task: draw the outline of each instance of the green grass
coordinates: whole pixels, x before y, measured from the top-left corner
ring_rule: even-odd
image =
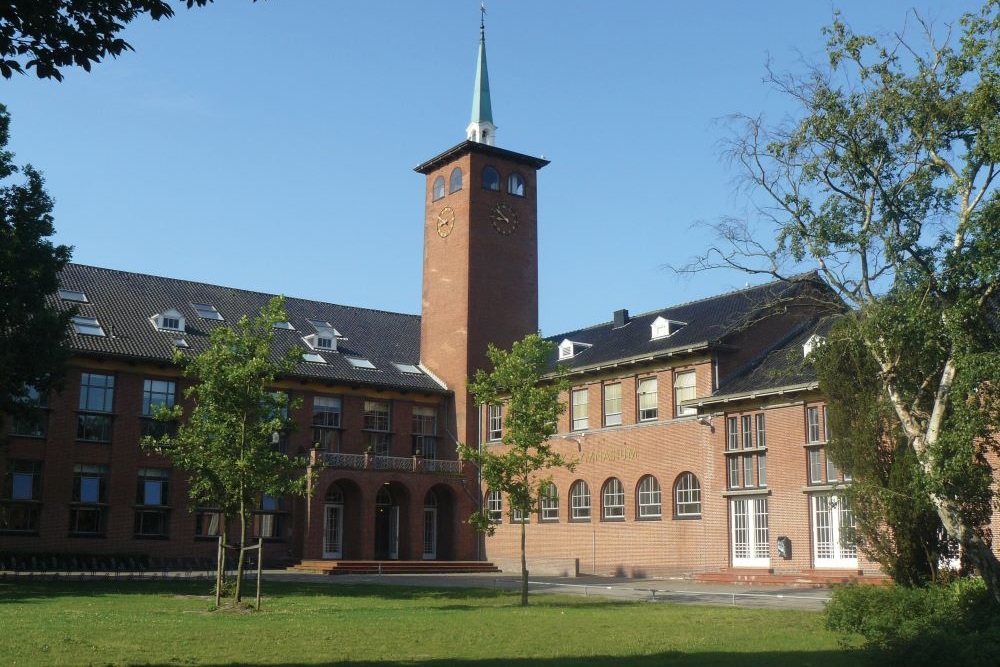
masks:
[[[852,665],[854,656],[839,649],[836,637],[824,629],[818,613],[613,601],[597,598],[534,595],[531,608],[519,608],[517,594],[477,589],[443,589],[266,582],[262,613],[212,612],[209,582],[34,582],[5,580],[0,583],[0,663],[7,665],[168,665],[276,664],[291,665],[479,665],[483,667],[601,665],[624,667],[737,665],[816,666]]]

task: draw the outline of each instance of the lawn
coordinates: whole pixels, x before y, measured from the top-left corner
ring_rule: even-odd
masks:
[[[224,664],[341,665],[451,665],[568,667],[572,665],[609,665],[615,667],[741,665],[834,666],[855,664],[854,656],[839,649],[836,637],[824,629],[818,613],[615,601],[597,598],[534,595],[531,608],[519,608],[517,594],[477,589],[437,589],[265,582],[263,612],[211,612],[210,583],[191,581],[36,582],[7,579],[0,581],[0,663],[7,665],[220,665]]]

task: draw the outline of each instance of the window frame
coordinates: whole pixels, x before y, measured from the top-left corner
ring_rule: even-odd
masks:
[[[311,420],[313,447],[324,451],[339,452],[341,447],[343,411],[343,402],[341,396],[314,395],[313,402]]]
[[[3,481],[3,487],[0,493],[0,521],[0,534],[38,534],[40,527],[42,488],[42,477],[44,462],[40,460],[8,459]],[[23,493],[25,482],[28,486],[27,493]]]
[[[623,424],[622,401],[622,386],[620,382],[607,383],[602,386],[603,404],[603,425],[606,427],[615,426],[619,426]],[[617,396],[610,395],[617,392]]]
[[[592,517],[592,505],[590,488],[586,481],[582,480],[577,480],[570,486],[570,521],[583,522],[590,522]]]
[[[682,407],[681,403],[686,400],[689,400],[697,397],[697,378],[696,371],[692,369],[676,372],[674,376],[674,395],[675,417],[679,418],[687,416],[692,416],[697,414],[697,408],[691,407]],[[686,381],[689,377],[691,381],[689,386]]]
[[[77,415],[77,425],[76,440],[96,442],[110,442],[112,437],[114,400],[116,379],[114,374],[92,373],[83,370],[81,374]],[[93,382],[97,378],[104,378],[101,383]]]
[[[702,515],[701,488],[700,481],[696,475],[688,470],[679,474],[674,483],[674,519],[700,519]],[[696,511],[688,511],[688,507],[696,507]]]
[[[501,191],[501,179],[500,172],[494,167],[490,165],[485,165],[481,171],[481,179],[482,189],[490,191],[499,192]]]
[[[661,487],[656,477],[650,474],[641,477],[636,487],[637,511],[637,520],[658,520],[662,518],[662,494]]]
[[[647,377],[645,378],[640,378],[637,383],[637,413],[639,422],[646,422],[658,420],[658,378],[654,377]],[[647,405],[647,407],[643,408],[644,398]],[[648,406],[651,399],[652,407]],[[652,388],[651,392],[649,389],[650,385]]]
[[[448,193],[451,194],[462,190],[463,172],[461,168],[457,166],[449,173],[448,186]]]
[[[601,515],[602,521],[619,522],[625,520],[625,496],[624,487],[620,479],[616,477],[610,477],[603,483],[601,491]]]
[[[493,489],[488,489],[486,494],[484,502],[486,513],[486,517],[489,523],[496,524],[502,523],[503,519],[503,499],[502,494],[499,490]]]
[[[69,536],[100,536],[106,534],[106,522],[109,466],[104,465],[74,464],[73,479],[69,505],[70,511]],[[91,499],[89,486],[96,483],[96,496]],[[82,529],[81,525],[94,525],[92,530]],[[85,479],[90,481],[85,487]]]
[[[411,428],[412,451],[413,455],[419,455],[427,459],[437,459],[436,445],[438,438],[437,430],[438,422],[438,411],[436,406],[416,405],[412,409],[411,419],[412,423]]]
[[[508,176],[507,183],[507,191],[509,195],[520,197],[525,197],[527,188],[526,181],[522,174],[516,171],[512,171]]]
[[[539,520],[547,522],[557,522],[559,519],[560,504],[559,499],[558,489],[554,483],[548,482],[540,489],[539,498]]]
[[[439,174],[432,183],[431,201],[437,201],[444,198],[446,190],[445,180],[444,176]]]
[[[502,404],[488,404],[487,409],[487,442],[497,442],[502,440],[503,436],[503,415]]]
[[[135,513],[134,536],[140,538],[167,538],[169,534],[169,512],[170,470],[161,468],[139,468],[137,475],[137,491]],[[149,492],[152,484],[159,496],[159,502],[150,502]],[[150,522],[159,529],[149,529]]]
[[[589,427],[589,388],[576,388],[571,390],[571,431],[577,431],[587,430]],[[578,397],[582,397],[583,401],[577,401]]]

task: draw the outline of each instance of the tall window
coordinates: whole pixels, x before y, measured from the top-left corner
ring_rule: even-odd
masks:
[[[503,431],[502,406],[498,404],[490,404],[488,407],[488,441],[497,441],[502,439]]]
[[[145,379],[143,387],[142,408],[142,425],[143,435],[158,437],[172,431],[172,423],[157,421],[153,418],[160,407],[169,409],[173,407],[175,402],[176,386],[175,382],[163,380]]]
[[[740,456],[727,456],[728,478],[728,488],[735,489],[740,487],[740,471],[741,473],[740,464],[741,466]]]
[[[604,426],[621,425],[622,418],[621,383],[609,384],[604,386]]]
[[[807,408],[807,442],[821,442],[822,440],[821,435],[820,412],[818,407]]]
[[[429,406],[414,406],[412,420],[412,450],[414,455],[419,454],[428,459],[436,459],[437,425],[437,411],[435,407]]]
[[[486,506],[488,519],[492,523],[498,523],[502,522],[503,515],[502,508],[502,496],[499,490],[489,489],[486,495]]]
[[[70,532],[77,534],[103,534],[105,530],[105,520],[107,496],[107,466],[78,464],[74,466],[74,474],[70,508]]]
[[[551,482],[544,486],[541,490],[539,501],[540,513],[540,519],[547,521],[554,521],[559,519],[559,499],[557,487]]]
[[[432,200],[437,201],[445,196],[445,181],[443,176],[439,176],[433,181],[432,194]]]
[[[0,499],[0,532],[37,532],[39,528],[39,520],[41,505],[41,483],[42,461],[10,460],[3,482],[2,495]]]
[[[525,180],[519,173],[514,172],[509,175],[508,182],[508,190],[509,194],[521,197],[525,196]]]
[[[674,383],[675,397],[675,414],[677,417],[696,414],[697,409],[693,407],[685,407],[681,405],[683,401],[696,398],[696,376],[694,371],[684,371],[676,374]]]
[[[726,426],[727,450],[735,450],[739,448],[739,435],[738,418],[734,416],[732,417],[727,417]]]
[[[366,400],[364,404],[364,412],[363,427],[367,434],[368,447],[376,456],[389,456],[390,448],[390,404],[386,401],[378,401]]]
[[[588,414],[589,410],[589,391],[586,387],[581,389],[574,389],[572,392],[572,404],[571,408],[572,430],[583,430],[588,428],[589,424],[589,418]]]
[[[138,472],[138,480],[134,532],[138,536],[166,537],[168,533],[168,527],[169,471],[164,469],[142,468]]]
[[[461,168],[457,167],[452,170],[449,179],[449,193],[453,193],[462,190],[462,172]]]
[[[106,442],[111,440],[112,415],[114,392],[114,376],[110,375],[88,373],[84,372],[81,376],[77,434],[78,439]]]
[[[638,511],[638,515],[640,519],[658,518],[661,517],[661,493],[660,486],[657,479],[650,475],[646,475],[640,481],[637,489]]]
[[[658,411],[658,403],[657,378],[646,378],[640,380],[638,384],[638,397],[639,421],[648,421],[657,419]]]
[[[814,550],[817,567],[827,567],[852,568],[857,566],[857,547],[850,539],[855,527],[854,512],[849,500],[845,497],[829,494],[817,494],[812,497]]]
[[[320,449],[333,452],[339,452],[341,445],[342,403],[340,397],[315,396],[313,400],[312,421],[314,446]]]
[[[753,437],[752,418],[748,415],[743,415],[741,419],[742,443],[744,448],[753,448]]]
[[[255,537],[267,539],[282,539],[285,535],[285,509],[283,499],[264,494],[262,497],[259,509],[254,512],[253,528]]]
[[[602,491],[602,518],[606,520],[623,520],[625,515],[625,500],[624,487],[619,479],[614,477],[606,481]]]
[[[815,484],[825,482],[823,475],[824,471],[823,458],[823,452],[821,448],[810,448],[808,451],[808,468],[809,482]]]
[[[570,491],[571,507],[571,519],[577,521],[589,521],[591,517],[591,496],[589,487],[586,482],[582,480],[578,480],[572,486]]]
[[[701,507],[700,496],[701,492],[700,483],[696,476],[688,471],[678,476],[674,486],[675,496],[675,516],[681,518],[701,517]]]
[[[733,564],[737,566],[750,567],[766,567],[769,563],[768,514],[767,497],[752,497],[750,498],[735,498],[731,500],[731,513]]]
[[[755,420],[757,440],[757,448],[766,448],[766,438],[765,417],[763,413],[755,414]]]
[[[32,386],[25,386],[25,396],[16,399],[19,409],[11,420],[11,434],[36,437],[44,437],[47,432],[48,419],[47,400]]]
[[[491,166],[485,166],[482,171],[482,187],[487,190],[500,191],[500,176],[497,170]]]

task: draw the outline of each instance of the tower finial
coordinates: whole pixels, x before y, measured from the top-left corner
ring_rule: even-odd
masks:
[[[480,39],[471,120],[467,128],[467,140],[494,146],[494,137],[496,128],[493,122],[485,46],[485,3],[482,2],[481,9]]]

